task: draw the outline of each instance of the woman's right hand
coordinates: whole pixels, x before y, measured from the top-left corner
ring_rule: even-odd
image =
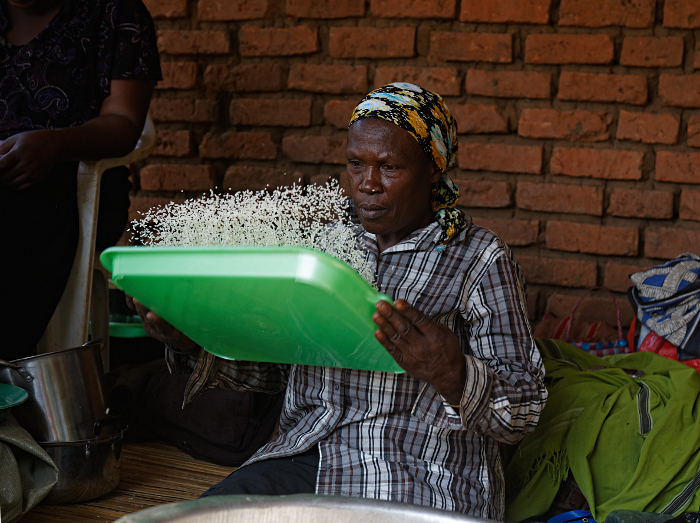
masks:
[[[199,347],[196,343],[152,311],[147,308],[137,300],[127,294],[127,303],[132,310],[135,310],[142,319],[144,328],[149,335],[155,339],[169,346],[184,352],[193,351]]]
[[[17,190],[27,189],[44,178],[60,158],[59,152],[61,147],[58,141],[58,136],[54,130],[37,130],[19,133],[0,143],[0,185]]]

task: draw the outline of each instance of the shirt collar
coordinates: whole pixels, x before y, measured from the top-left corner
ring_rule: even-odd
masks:
[[[428,225],[411,233],[395,245],[385,250],[382,254],[402,252],[417,252],[435,250],[441,235],[441,229],[436,220]],[[357,235],[358,241],[362,247],[376,256],[380,254],[375,234],[367,232],[361,225],[357,225]],[[457,235],[448,242],[447,246],[461,242],[464,238],[471,224],[471,217],[465,214],[466,227]]]

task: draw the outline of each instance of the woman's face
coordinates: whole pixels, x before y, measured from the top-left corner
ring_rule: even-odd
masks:
[[[435,217],[430,205],[431,185],[440,179],[441,173],[420,147],[419,143],[409,133],[393,123],[378,118],[364,118],[353,123],[348,130],[347,171],[352,198],[362,225],[369,232],[376,234],[380,251],[397,244],[410,233],[431,223]]]

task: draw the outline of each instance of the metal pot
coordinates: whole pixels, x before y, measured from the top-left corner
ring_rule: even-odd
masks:
[[[359,521],[370,521],[374,523],[483,523],[490,521],[453,512],[396,502],[340,496],[320,496],[303,494],[287,496],[250,496],[246,495],[214,496],[179,503],[157,506],[120,518],[114,523],[202,523],[206,522],[231,523],[355,523]]]
[[[121,447],[123,435],[120,433],[106,438],[82,441],[42,444],[42,446],[57,466],[59,470],[58,482],[40,503],[46,505],[61,505],[88,501],[102,496],[112,491],[119,483],[121,468]]]
[[[0,361],[0,382],[20,387],[29,393],[29,400],[14,409],[13,414],[22,427],[39,443],[72,442],[94,439],[100,432],[104,437],[119,433],[118,420],[109,417],[105,397],[106,389],[100,353],[103,341],[96,339],[80,347],[19,359],[12,362]]]

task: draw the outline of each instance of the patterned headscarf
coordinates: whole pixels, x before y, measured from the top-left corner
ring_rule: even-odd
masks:
[[[444,172],[453,165],[458,147],[456,123],[443,99],[437,94],[410,83],[393,83],[372,91],[355,108],[348,127],[358,120],[365,118],[378,118],[392,122],[406,131],[417,140],[423,150],[443,173],[442,178],[432,185],[431,204],[437,220],[442,230],[437,250],[444,250],[446,243],[467,226],[463,214],[455,208],[460,195],[456,185]]]

